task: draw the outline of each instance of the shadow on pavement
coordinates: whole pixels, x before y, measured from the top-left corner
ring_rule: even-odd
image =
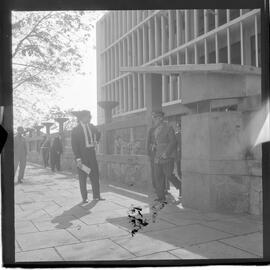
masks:
[[[90,214],[90,211],[89,210],[93,208],[97,203],[99,201],[91,201],[91,202],[83,206],[83,208],[82,209],[81,204],[78,204],[69,209],[65,211],[60,215],[55,217],[51,220],[52,223],[56,223],[58,224],[54,227],[61,229],[66,229],[73,225],[71,222],[72,221],[78,220],[80,218],[89,214]]]

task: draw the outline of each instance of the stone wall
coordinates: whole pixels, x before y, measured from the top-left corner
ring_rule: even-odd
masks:
[[[254,155],[252,149],[248,148],[245,142],[242,138],[242,132],[245,128],[243,121],[243,112],[212,112],[210,113],[189,115],[182,117],[182,162],[183,184],[183,202],[186,206],[203,210],[209,210],[213,211],[258,214],[262,214],[262,189],[261,166],[261,158],[259,154]],[[257,148],[254,152],[259,152]],[[255,159],[256,155],[258,159]]]

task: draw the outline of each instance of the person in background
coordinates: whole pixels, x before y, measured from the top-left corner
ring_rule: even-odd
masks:
[[[63,153],[63,148],[61,140],[60,134],[57,134],[55,138],[53,140],[52,147],[51,145],[50,152],[51,169],[54,173],[55,169],[60,172],[61,166],[60,162],[61,158],[61,154]]]
[[[181,123],[179,122],[177,122],[176,127],[176,133],[175,133],[177,144],[176,162],[177,169],[177,173],[179,178],[182,179],[181,164],[182,149],[181,134]]]
[[[45,135],[44,138],[44,140],[41,146],[41,151],[43,160],[44,168],[48,167],[49,165],[50,146],[51,142],[50,144],[50,137],[49,135]]]
[[[21,126],[17,128],[17,133],[14,139],[14,177],[16,174],[16,172],[19,165],[18,179],[18,183],[22,183],[22,179],[24,178],[24,174],[26,166],[27,150],[26,140],[25,139],[23,135],[24,134],[24,130]]]
[[[157,196],[157,201],[162,202],[166,202],[166,179],[174,185],[179,191],[179,197],[181,193],[181,183],[173,173],[174,169],[175,152],[176,146],[176,142],[175,133],[173,129],[168,123],[164,121],[164,113],[161,111],[157,111],[152,114],[153,123],[153,127],[149,131],[147,142],[147,146],[148,152],[153,163],[153,167],[154,175],[153,179],[154,183],[154,188],[156,192]]]
[[[73,112],[73,113],[78,119],[78,125],[72,129],[71,138],[71,144],[75,159],[78,170],[80,189],[81,194],[82,198],[82,203],[88,203],[87,192],[87,176],[91,176],[90,177],[92,188],[93,196],[93,200],[103,200],[100,195],[99,174],[99,170],[97,161],[95,148],[100,139],[101,134],[94,125],[90,123],[91,121],[91,115],[90,111],[84,110],[83,111]],[[87,166],[91,170],[89,174],[83,169],[83,165]]]

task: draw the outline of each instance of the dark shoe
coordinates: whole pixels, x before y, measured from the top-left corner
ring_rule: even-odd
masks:
[[[82,204],[85,204],[89,202],[87,198],[86,200],[84,200],[83,199]]]
[[[103,201],[106,199],[100,197],[99,198],[95,198],[92,200],[96,200]]]

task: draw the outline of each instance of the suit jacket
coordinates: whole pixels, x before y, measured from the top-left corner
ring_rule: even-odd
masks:
[[[86,156],[86,149],[85,136],[81,124],[79,124],[74,128],[73,129],[71,135],[71,144],[73,152],[75,156],[75,159],[80,158],[81,158],[83,162],[88,160],[88,158]],[[94,125],[90,124],[90,128],[93,136],[96,140],[96,142],[99,142],[101,135],[101,134]],[[93,147],[93,151],[95,151],[94,149]]]
[[[51,148],[51,153],[53,154],[58,153],[56,154],[61,154],[63,153],[63,149],[61,140],[57,137],[55,138],[54,138]]]
[[[147,144],[147,150],[149,157],[154,157],[156,161],[157,160],[165,153],[168,158],[175,158],[176,143],[176,139],[174,130],[168,123],[164,122],[163,122],[160,127],[157,128],[151,127],[148,133]]]
[[[22,136],[16,135],[14,139],[14,155],[17,156],[23,157],[27,155],[27,147],[25,138]]]

